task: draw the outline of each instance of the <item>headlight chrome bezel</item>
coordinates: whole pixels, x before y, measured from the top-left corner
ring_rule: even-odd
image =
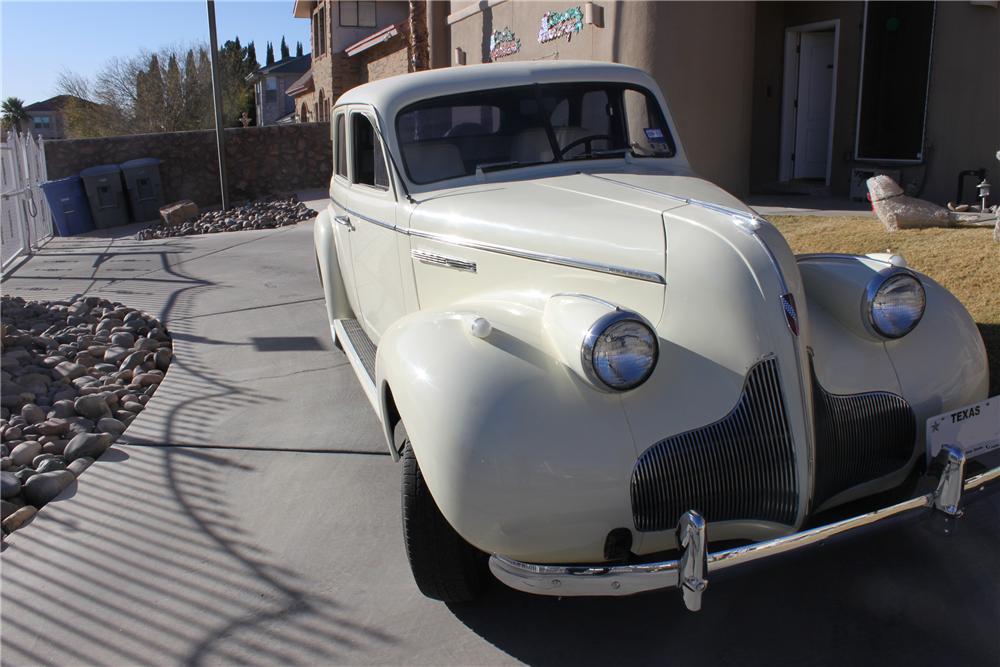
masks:
[[[636,312],[618,308],[597,319],[590,327],[584,337],[581,349],[581,360],[583,369],[589,381],[596,387],[609,392],[624,392],[637,388],[647,381],[657,366],[659,357],[659,341],[655,328],[646,318]],[[600,376],[594,364],[594,356],[600,337],[612,327],[617,324],[630,321],[634,322],[646,328],[651,335],[653,342],[653,351],[652,360],[641,377],[626,385],[615,386],[608,383]]]
[[[881,338],[892,340],[904,337],[916,328],[920,322],[926,310],[926,292],[919,278],[910,270],[898,266],[891,269],[881,271],[870,280],[866,288],[862,308],[865,326],[875,335]],[[912,281],[919,291],[921,302],[920,313],[907,328],[897,331],[886,331],[878,325],[874,310],[877,296],[888,286],[900,280]]]

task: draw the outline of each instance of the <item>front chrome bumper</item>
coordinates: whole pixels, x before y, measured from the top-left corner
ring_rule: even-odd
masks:
[[[494,554],[490,559],[490,569],[501,582],[515,589],[530,593],[555,596],[620,596],[667,588],[681,588],[686,607],[694,612],[700,609],[702,595],[708,583],[707,574],[766,558],[795,551],[891,518],[930,510],[949,521],[960,518],[963,493],[984,490],[986,486],[1000,480],[1000,466],[969,478],[964,478],[965,456],[959,448],[944,446],[936,462],[941,471],[935,490],[900,503],[851,518],[779,538],[707,554],[706,523],[696,511],[689,511],[682,516],[677,526],[678,540],[683,552],[679,559],[645,564],[608,566],[529,564]]]

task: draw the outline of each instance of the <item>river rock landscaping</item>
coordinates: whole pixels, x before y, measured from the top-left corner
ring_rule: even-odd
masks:
[[[286,198],[269,198],[255,201],[223,211],[208,211],[180,224],[170,225],[162,223],[140,231],[137,235],[138,240],[157,239],[224,232],[269,229],[295,224],[315,217],[316,212],[301,203],[294,195]]]
[[[0,296],[0,377],[0,465],[2,481],[2,531],[5,535],[29,522],[37,511],[69,485],[123,433],[154,394],[172,359],[172,342],[165,327],[158,320],[139,310],[88,295],[75,301],[29,301],[16,297]]]

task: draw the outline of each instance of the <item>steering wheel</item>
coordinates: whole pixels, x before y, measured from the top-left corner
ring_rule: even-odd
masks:
[[[560,149],[559,157],[562,158],[573,148],[579,145],[586,144],[586,148],[588,153],[593,151],[592,142],[598,140],[607,140],[612,141],[615,139],[611,135],[605,134],[594,134],[579,138],[571,142],[564,147]]]

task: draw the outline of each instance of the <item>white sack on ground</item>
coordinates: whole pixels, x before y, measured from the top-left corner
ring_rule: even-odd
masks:
[[[905,195],[902,188],[887,175],[878,175],[866,180],[874,212],[888,230],[935,227],[947,227],[951,225],[951,218],[947,209],[929,202]]]

